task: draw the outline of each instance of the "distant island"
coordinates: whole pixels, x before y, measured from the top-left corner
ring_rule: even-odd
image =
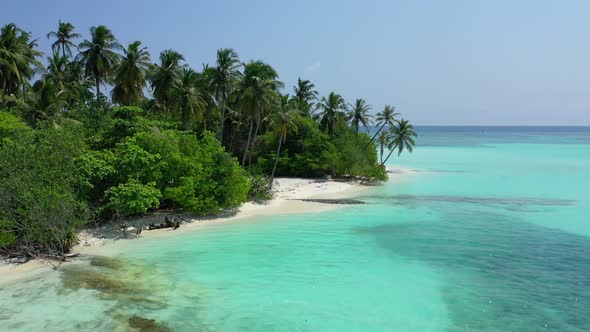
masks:
[[[35,37],[14,24],[3,25],[0,34],[0,253],[5,257],[63,257],[77,242],[77,234],[81,229],[107,223],[118,222],[156,210],[187,211],[197,215],[217,214],[251,200],[271,199],[274,177],[336,178],[378,182],[387,180],[385,164],[393,152],[412,151],[416,134],[408,121],[400,119],[392,106],[387,106],[372,119],[370,105],[362,98],[348,104],[337,92],[321,97],[312,82],[299,78],[291,96],[287,94],[276,70],[264,61],[241,61],[233,49],[218,49],[216,63],[197,69],[185,62],[183,55],[173,50],[163,50],[155,62],[139,40],[123,47],[106,26],[93,26],[85,37],[77,32],[72,24],[60,21],[56,29],[45,36],[54,41],[46,59],[37,46]],[[369,135],[368,128],[375,123],[375,131]]]

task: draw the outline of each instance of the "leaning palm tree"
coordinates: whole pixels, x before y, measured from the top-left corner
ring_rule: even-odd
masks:
[[[274,181],[274,176],[279,159],[282,145],[286,140],[288,131],[293,130],[297,130],[297,126],[295,125],[294,118],[297,112],[297,109],[289,95],[281,96],[281,101],[280,108],[270,116],[270,126],[274,131],[278,139],[277,152],[275,162],[272,171],[271,176],[270,189]]]
[[[0,33],[0,90],[4,90],[7,95],[16,94],[21,86],[23,87],[23,98],[25,87],[29,84],[29,80],[33,77],[36,68],[42,68],[42,64],[37,60],[43,53],[35,49],[36,45],[36,41],[31,39],[31,35],[17,27],[15,24],[7,24],[1,28]]]
[[[299,109],[304,115],[309,116],[313,110],[314,107],[319,98],[318,93],[315,89],[315,85],[308,80],[303,80],[300,78],[298,78],[297,85],[293,87],[295,95],[294,98],[298,105]]]
[[[322,98],[320,106],[323,110],[320,116],[320,123],[324,129],[327,129],[329,137],[333,135],[337,122],[341,120],[344,114],[343,111],[345,108],[345,103],[342,97],[338,94],[331,92],[328,96]]]
[[[47,38],[56,38],[56,40],[51,46],[54,53],[61,51],[63,57],[70,56],[72,55],[72,48],[75,48],[77,46],[71,41],[82,36],[79,34],[74,32],[74,27],[71,23],[59,21],[59,22],[57,31],[52,31],[47,34]]]
[[[239,91],[240,99],[239,101],[245,118],[249,119],[249,127],[248,136],[242,159],[242,166],[244,166],[249,152],[252,139],[253,129],[254,124],[256,124],[256,130],[253,135],[256,136],[261,121],[264,115],[275,103],[279,96],[278,90],[283,87],[283,83],[278,80],[278,75],[275,69],[261,61],[252,61],[244,65],[244,73],[240,85]]]
[[[240,75],[239,67],[241,66],[238,55],[233,49],[227,48],[225,49],[219,49],[217,52],[217,61],[216,65],[211,72],[211,84],[215,93],[215,97],[220,113],[220,141],[223,145],[224,126],[226,114],[226,104],[228,96],[232,88],[239,79]]]
[[[172,87],[178,78],[180,63],[185,58],[179,53],[172,50],[165,50],[160,53],[159,59],[161,64],[155,65],[150,75],[150,84],[154,94],[157,103],[164,112],[166,121],[168,117],[170,100],[170,94]]]
[[[78,47],[82,50],[75,59],[84,63],[85,75],[89,78],[94,79],[96,88],[96,98],[99,99],[100,95],[100,84],[106,82],[110,77],[119,60],[120,55],[114,51],[121,50],[122,46],[118,43],[111,31],[104,25],[90,28],[91,38],[80,43]]]
[[[417,135],[413,127],[407,120],[401,119],[396,126],[391,127],[389,131],[389,140],[390,138],[389,147],[390,151],[386,159],[381,161],[381,164],[384,165],[397,148],[398,153],[398,157],[406,148],[411,154],[415,145],[415,139]]]
[[[206,105],[197,88],[199,76],[192,68],[184,67],[181,72],[178,79],[172,87],[171,94],[171,102],[180,110],[183,129],[188,131],[189,127],[190,118],[193,117],[199,118],[201,115]]]
[[[371,106],[367,104],[367,102],[363,99],[356,99],[354,105],[350,104],[350,111],[349,116],[352,128],[354,129],[357,135],[358,135],[360,125],[363,125],[366,129],[370,125],[372,116],[367,113],[371,110]]]
[[[146,86],[146,77],[150,64],[150,56],[146,47],[141,47],[141,41],[136,41],[129,44],[128,48],[123,50],[124,55],[120,62],[115,69],[114,87],[111,93],[113,102],[123,105],[129,105],[136,104],[143,98],[143,91]]]
[[[395,117],[400,114],[395,112],[395,108],[386,104],[382,112],[377,113],[376,117],[377,123],[380,126],[378,130],[367,144],[366,146],[367,148],[370,144],[386,125],[393,127],[396,121]]]
[[[384,131],[382,133],[381,131],[377,138],[377,143],[379,147],[379,152],[380,162],[383,163],[383,158],[385,147],[389,146],[390,142],[390,138],[388,133]]]

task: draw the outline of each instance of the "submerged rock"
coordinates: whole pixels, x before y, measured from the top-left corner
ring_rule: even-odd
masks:
[[[130,327],[138,330],[142,332],[163,332],[172,331],[170,328],[163,324],[158,322],[154,319],[150,319],[146,318],[136,315],[134,315],[128,319],[128,323]]]
[[[115,270],[120,270],[124,268],[125,266],[124,262],[122,260],[114,258],[102,256],[95,256],[91,258],[90,263],[92,266],[109,268]]]
[[[86,289],[90,289],[105,293],[130,294],[140,294],[141,290],[134,283],[118,278],[114,278],[106,274],[90,269],[77,266],[73,266],[63,269],[62,281],[65,288],[74,289],[78,289],[82,288]]]

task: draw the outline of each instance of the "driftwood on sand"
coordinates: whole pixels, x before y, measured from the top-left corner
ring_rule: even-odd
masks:
[[[153,224],[153,223],[148,226],[147,230],[152,230],[168,228],[172,228],[175,230],[179,228],[181,223],[183,222],[187,222],[187,220],[177,215],[167,215],[164,219],[164,223],[157,224]]]

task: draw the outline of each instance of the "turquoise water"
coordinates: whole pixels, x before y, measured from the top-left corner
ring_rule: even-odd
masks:
[[[258,218],[232,223],[212,225],[193,233],[118,243],[120,253],[111,267],[79,263],[24,283],[7,286],[0,290],[0,329],[14,331],[129,330],[129,317],[136,315],[155,320],[161,327],[181,331],[590,331],[590,319],[590,167],[590,128],[426,128],[418,128],[420,146],[412,154],[392,159],[389,165],[415,169],[416,173],[364,192],[359,198],[368,203],[323,213]],[[103,278],[98,282],[88,276],[88,270]]]

